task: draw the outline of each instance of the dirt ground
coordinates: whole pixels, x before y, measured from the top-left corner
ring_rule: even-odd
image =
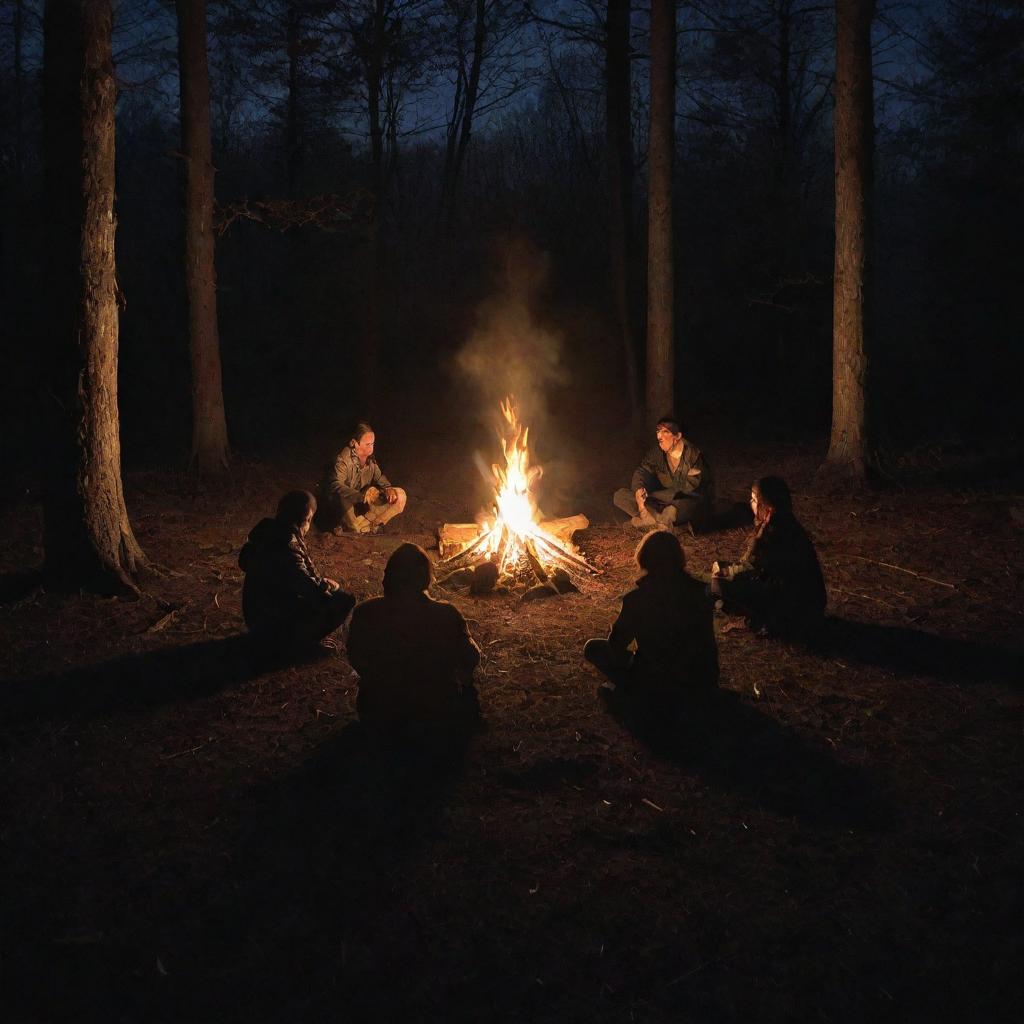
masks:
[[[818,543],[830,594],[828,637],[812,651],[733,630],[719,635],[723,691],[717,707],[656,742],[611,715],[597,695],[598,676],[579,656],[586,638],[605,634],[634,575],[634,544],[607,500],[639,453],[579,447],[571,480],[556,462],[546,468],[551,515],[586,512],[593,524],[575,540],[604,573],[575,594],[530,603],[441,592],[464,612],[484,653],[477,679],[487,726],[450,765],[432,767],[375,749],[355,718],[356,681],[343,656],[266,671],[250,658],[241,625],[237,552],[247,532],[285,489],[312,483],[315,473],[303,456],[240,464],[228,496],[198,493],[187,478],[152,472],[127,479],[131,515],[144,550],[161,568],[136,602],[16,587],[40,556],[39,507],[23,503],[3,513],[0,565],[8,598],[0,609],[3,678],[3,997],[9,1021],[733,1021],[1019,1021],[1024,994],[1022,729],[1023,495],[1009,486],[895,488],[858,497],[826,495],[811,484],[816,453],[799,447],[756,450],[723,443],[714,452],[723,491],[742,500],[753,477],[771,469],[794,483],[797,512]],[[409,493],[409,511],[379,537],[311,537],[317,564],[364,597],[378,593],[385,558],[404,539],[431,546],[438,523],[471,518],[482,489],[469,452],[381,446],[382,464]],[[683,540],[692,567],[740,554],[747,530],[739,527]]]

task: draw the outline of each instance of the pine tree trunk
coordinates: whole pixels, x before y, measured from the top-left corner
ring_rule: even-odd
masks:
[[[666,414],[674,406],[674,290],[672,180],[675,108],[675,53],[676,33],[674,0],[651,0],[651,57],[648,208],[648,311],[647,334],[646,404],[648,419]]]
[[[632,161],[630,63],[630,24],[631,0],[609,0],[606,30],[606,157],[609,207],[609,262],[616,323],[620,341],[627,398],[632,416],[638,420],[641,412],[640,382],[632,319],[630,262],[632,211]]]
[[[864,481],[871,467],[872,441],[868,413],[869,305],[871,286],[871,197],[873,174],[873,95],[871,34],[874,0],[837,0],[836,94],[834,119],[835,151],[835,243],[833,329],[833,412],[830,445],[824,468],[830,473]]]
[[[118,326],[114,248],[114,115],[116,94],[111,52],[111,6],[109,0],[67,0],[46,4],[44,24],[44,146],[49,217],[50,292],[47,301],[52,362],[52,391],[56,402],[44,513],[46,575],[71,585],[110,592],[136,589],[130,577],[146,564],[127,517],[122,488],[117,394]]]
[[[214,195],[210,124],[205,0],[177,0],[182,147],[186,166],[184,251],[192,382],[193,416],[192,460],[203,477],[219,477],[227,471],[230,455],[224,406],[217,314],[215,248],[212,224]]]

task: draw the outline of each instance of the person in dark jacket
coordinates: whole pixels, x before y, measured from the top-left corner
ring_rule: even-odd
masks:
[[[796,638],[807,635],[821,623],[828,600],[820,564],[812,541],[793,513],[791,492],[785,481],[775,475],[759,479],[752,487],[751,504],[756,526],[741,561],[735,564],[715,562],[712,567],[712,593],[723,599],[723,612],[745,615],[751,628]]]
[[[658,421],[656,429],[656,445],[647,451],[632,476],[630,487],[617,490],[613,496],[613,504],[630,516],[631,526],[646,530],[656,526],[680,527],[687,523],[697,528],[708,522],[713,512],[714,484],[710,465],[701,450],[684,437],[682,427],[676,417],[668,415]]]
[[[307,491],[292,491],[281,497],[275,518],[264,518],[253,528],[239,555],[239,564],[245,575],[242,596],[243,615],[249,632],[269,650],[286,653],[315,647],[342,624],[355,604],[355,598],[343,590],[337,581],[320,576],[304,544],[316,507],[316,499]]]
[[[347,643],[348,659],[360,678],[357,707],[362,722],[391,737],[413,741],[434,738],[471,725],[480,716],[472,676],[481,656],[462,615],[452,604],[432,599],[426,592],[432,580],[432,565],[420,546],[403,543],[392,553],[385,567],[383,582],[384,596],[361,602],[353,613]]]
[[[390,520],[404,511],[407,497],[404,489],[393,486],[375,459],[375,433],[368,423],[360,421],[353,426],[349,441],[325,470],[319,491],[320,506],[315,521],[317,528],[325,532],[345,531],[363,534],[377,532]]]
[[[719,672],[717,648],[713,627],[713,604],[705,585],[686,572],[684,553],[673,531],[660,530],[649,533],[637,547],[636,562],[643,573],[635,588],[623,597],[621,609],[607,639],[590,639],[584,647],[584,657],[608,677],[617,689],[669,703],[683,694],[711,690],[717,685]]]

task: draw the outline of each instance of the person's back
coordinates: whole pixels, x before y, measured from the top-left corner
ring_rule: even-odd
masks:
[[[361,719],[387,728],[426,727],[463,717],[468,706],[475,708],[475,693],[470,680],[479,659],[479,651],[460,612],[450,603],[433,600],[425,591],[430,581],[430,562],[418,546],[402,544],[392,556],[385,571],[385,596],[360,603],[353,612],[347,643],[349,661],[360,677],[358,707]]]
[[[636,562],[643,573],[635,588],[624,596],[620,612],[607,638],[589,640],[584,648],[584,657],[604,673],[616,687],[629,692],[670,697],[686,692],[704,691],[717,685],[719,672],[717,649],[713,626],[713,603],[704,585],[685,572],[685,555],[676,537],[669,531],[655,531],[646,536],[637,549]],[[636,652],[632,655],[629,648],[635,644]]]
[[[713,626],[713,604],[703,583],[681,570],[667,575],[642,577],[635,589],[624,596],[619,626],[632,634],[637,646],[631,672],[636,684],[658,689],[670,689],[681,687],[696,689],[714,685],[718,678],[718,658]]]

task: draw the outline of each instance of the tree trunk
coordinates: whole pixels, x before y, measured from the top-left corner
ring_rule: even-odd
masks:
[[[44,15],[44,144],[49,223],[49,330],[52,359],[52,392],[57,404],[44,506],[44,543],[47,575],[70,585],[111,592],[136,589],[130,577],[146,563],[128,520],[122,489],[117,393],[118,321],[114,251],[114,115],[116,94],[111,52],[111,0],[49,0]]]
[[[217,315],[215,247],[212,225],[214,194],[211,146],[205,0],[177,0],[182,148],[186,166],[184,251],[192,378],[193,424],[192,460],[203,477],[220,477],[228,468],[230,454],[224,407]]]
[[[369,227],[369,279],[365,304],[364,330],[358,352],[359,392],[363,414],[372,416],[377,392],[385,268],[386,241],[384,229],[386,175],[382,105],[384,62],[387,43],[386,23],[387,13],[385,0],[375,0],[366,65],[366,75],[374,202],[373,218]]]
[[[872,441],[868,420],[868,377],[871,222],[870,206],[873,171],[873,95],[871,34],[874,0],[837,0],[837,43],[834,127],[835,163],[835,246],[833,323],[833,414],[830,444],[825,466],[828,472],[864,481],[872,459]]]
[[[21,198],[23,183],[25,138],[24,123],[24,69],[23,60],[24,38],[24,0],[16,0],[13,21],[14,66],[15,171],[16,193]]]
[[[676,33],[674,0],[652,0],[651,9],[650,113],[648,206],[648,295],[646,405],[648,418],[664,415],[674,407],[674,285],[672,183],[675,107],[675,53]]]
[[[474,39],[472,55],[467,76],[460,120],[454,147],[449,147],[452,160],[446,162],[446,173],[444,181],[444,201],[446,209],[446,224],[450,231],[454,220],[459,179],[472,133],[472,128],[479,88],[486,38],[486,0],[475,0]]]
[[[609,209],[609,261],[616,325],[620,341],[625,384],[631,415],[639,421],[642,403],[631,307],[630,253],[632,230],[632,160],[630,64],[630,0],[609,0],[606,30],[606,155]]]

